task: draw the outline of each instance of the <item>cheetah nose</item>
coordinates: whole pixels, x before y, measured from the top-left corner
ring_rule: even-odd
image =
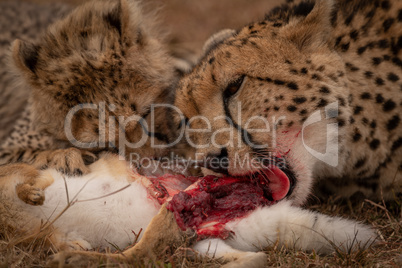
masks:
[[[221,153],[209,154],[208,154],[204,162],[204,167],[217,173],[221,173],[227,175],[228,175],[229,160],[227,148],[222,148],[220,152]]]

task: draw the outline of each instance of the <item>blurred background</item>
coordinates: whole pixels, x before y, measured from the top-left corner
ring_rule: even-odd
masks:
[[[170,43],[185,49],[196,52],[200,50],[205,40],[212,34],[220,29],[229,28],[237,28],[248,23],[261,18],[273,7],[284,1],[278,0],[141,0],[147,10],[158,10],[159,18],[161,24],[170,34]],[[0,2],[20,2],[23,9],[25,3],[35,4],[43,10],[48,8],[49,4],[58,5],[65,4],[73,7],[87,0],[0,0]]]

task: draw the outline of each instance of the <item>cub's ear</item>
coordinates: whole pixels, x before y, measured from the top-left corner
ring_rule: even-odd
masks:
[[[220,44],[224,42],[227,39],[234,36],[236,33],[236,31],[231,29],[224,29],[219,32],[212,35],[205,43],[203,47],[203,55],[206,55]]]
[[[136,17],[137,15],[141,15],[139,11],[138,12],[139,6],[135,3],[130,3],[126,0],[117,0],[115,4],[110,7],[103,16],[104,21],[112,28],[113,28],[118,32],[121,37],[125,37],[128,34],[132,32],[130,23],[130,19],[135,20],[138,18],[130,18],[130,16]]]
[[[119,35],[122,35],[125,31],[128,25],[129,17],[127,3],[125,0],[121,0],[117,1],[117,2],[115,6],[114,6],[103,15],[103,19],[113,28],[114,28],[118,31]]]
[[[25,74],[31,75],[35,73],[37,67],[39,54],[39,46],[35,45],[35,44],[17,39],[13,42],[12,47],[12,57],[14,62],[18,69],[22,71]]]
[[[142,15],[142,9],[140,6],[140,4],[135,1],[121,0],[117,0],[115,4],[110,7],[103,16],[103,20],[108,24],[110,28],[115,29],[118,33],[121,39],[130,39],[139,43],[144,42],[145,34],[141,31]],[[136,32],[135,29],[139,29]]]
[[[292,21],[282,29],[282,33],[291,41],[296,44],[300,51],[314,51],[327,44],[329,37],[330,37],[332,28],[331,23],[331,16],[334,6],[334,0],[317,0],[313,8],[309,14],[302,19]]]

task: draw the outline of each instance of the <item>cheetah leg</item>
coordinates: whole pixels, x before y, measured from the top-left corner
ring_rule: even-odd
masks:
[[[35,168],[40,169],[53,168],[69,176],[79,176],[90,172],[88,165],[91,164],[97,160],[97,156],[91,152],[75,148],[71,148],[50,150],[39,150],[19,148],[2,148],[0,151],[0,165],[15,163],[25,163],[33,165]]]

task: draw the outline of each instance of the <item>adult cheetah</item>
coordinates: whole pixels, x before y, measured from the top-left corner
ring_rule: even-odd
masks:
[[[291,1],[271,11],[263,20],[249,25],[237,31],[228,31],[213,38],[202,61],[181,81],[175,103],[183,113],[187,136],[197,149],[197,157],[203,161],[206,167],[215,172],[235,176],[254,176],[271,172],[270,167],[277,166],[281,171],[270,180],[272,193],[280,198],[285,197],[298,205],[303,204],[311,193],[314,183],[319,184],[314,188],[323,196],[335,194],[348,198],[392,199],[401,194],[402,178],[402,49],[402,1],[370,1],[320,0],[316,1]],[[285,176],[290,184],[289,188],[284,187],[280,181]]]

